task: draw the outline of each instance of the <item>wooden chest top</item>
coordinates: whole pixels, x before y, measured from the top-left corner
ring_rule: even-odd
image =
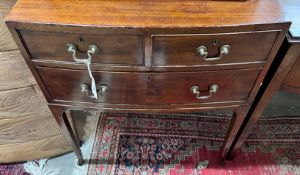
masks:
[[[141,28],[172,28],[177,27],[181,28],[192,27],[204,27],[227,26],[272,23],[280,23],[288,19],[281,10],[279,3],[273,0],[249,0],[244,2],[234,1],[225,1],[199,0],[135,0],[117,1],[98,0],[84,1],[62,0],[44,0],[40,1],[34,0],[19,0],[11,12],[6,18],[7,21],[65,25],[80,26],[118,27]]]

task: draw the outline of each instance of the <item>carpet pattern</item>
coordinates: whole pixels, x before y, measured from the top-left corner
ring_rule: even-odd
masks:
[[[218,161],[219,149],[222,144],[231,118],[229,115],[201,114],[194,113],[188,114],[118,114],[102,113],[98,125],[88,166],[83,174],[96,175],[108,175],[112,174],[121,175],[133,174],[140,175],[156,174],[167,175],[179,175],[183,174],[196,175],[234,175],[238,174],[245,175],[300,175],[300,117],[271,117],[261,118],[253,129],[246,142],[233,161],[228,161],[225,167],[219,166]],[[30,175],[24,171],[22,164],[11,164],[7,165],[0,165],[0,175]]]
[[[291,116],[286,116],[284,117],[262,117],[258,120],[257,124],[253,127],[252,132],[248,137],[247,140],[252,142],[266,140],[264,141],[279,142],[293,142],[297,140],[299,141],[300,139],[300,132],[299,117]]]
[[[299,174],[300,157],[299,144],[291,141],[295,141],[294,136],[289,136],[288,132],[293,132],[295,135],[300,134],[299,130],[300,120],[289,118],[285,124],[283,120],[270,119],[260,122],[254,129],[247,144],[243,147],[242,151],[237,154],[234,160],[226,163],[226,169],[218,164],[218,159],[219,149],[222,143],[230,120],[230,116],[222,115],[211,115],[209,116],[197,114],[162,115],[118,114],[109,114],[103,113],[96,133],[95,140],[88,170],[88,175],[113,174],[141,174],[145,175],[152,174],[170,175],[185,174],[214,174],[212,175],[237,174]],[[261,137],[266,142],[265,138],[269,138],[268,134],[273,135],[269,141],[273,140],[277,143],[271,144],[258,142]]]
[[[19,164],[9,164],[1,165],[0,163],[0,175],[31,175],[27,173],[24,170],[23,164],[21,163],[17,163]]]

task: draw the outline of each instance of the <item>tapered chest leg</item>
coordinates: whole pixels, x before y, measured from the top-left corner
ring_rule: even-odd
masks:
[[[67,140],[70,144],[77,157],[78,161],[78,165],[82,165],[84,161],[83,158],[82,153],[80,149],[80,144],[73,129],[72,128],[65,111],[64,107],[53,106],[49,106],[49,107],[53,114],[63,133]]]
[[[229,155],[228,154],[235,138],[236,137],[239,130],[242,125],[243,122],[246,117],[248,111],[250,107],[250,106],[246,105],[248,106],[242,106],[237,109],[233,114],[228,131],[227,132],[225,141],[221,149],[220,154],[220,163],[224,163],[226,159]]]
[[[65,112],[67,113],[66,114],[68,118],[69,122],[70,123],[75,135],[75,137],[77,140],[77,141],[80,145],[81,147],[83,143],[83,141],[81,138],[80,140],[80,136],[77,128],[76,125],[75,119],[76,115],[73,113],[75,112],[70,110]]]

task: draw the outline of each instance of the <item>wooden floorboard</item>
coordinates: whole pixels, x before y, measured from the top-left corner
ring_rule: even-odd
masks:
[[[59,155],[70,151],[71,149],[62,134],[50,111],[44,98],[38,86],[10,34],[4,22],[4,17],[12,7],[17,0],[0,0],[0,163],[16,162],[30,160],[45,158]]]
[[[2,118],[3,119],[7,119],[25,117],[30,115],[32,116],[36,115],[37,116],[41,114],[42,113],[48,112],[47,116],[51,115],[50,114],[48,107],[45,102],[44,98],[39,95],[37,86],[31,86],[33,87],[29,87],[17,89],[2,91],[0,91],[0,122]]]
[[[58,126],[52,118],[52,117],[51,113],[46,111],[47,112],[42,112],[37,115],[30,115],[22,117],[6,119],[2,119],[0,123],[0,145],[18,143],[23,143],[29,141],[33,141],[42,139],[61,134],[61,132]]]
[[[3,9],[7,9],[7,10],[11,9],[16,2],[18,0],[1,0],[0,3],[0,8]]]
[[[9,90],[0,91],[0,162],[14,162],[37,159],[55,156],[67,152],[71,149],[63,136],[50,111],[38,87],[35,84],[34,86]]]
[[[55,136],[49,137],[42,139],[33,141],[29,141],[22,143],[14,144],[10,144],[0,145],[0,163],[15,162],[20,162],[28,160],[36,160],[38,159],[51,157],[53,156],[62,154],[70,151],[71,149],[69,145],[62,135],[59,135]]]
[[[17,49],[16,51],[12,51],[0,52],[0,91],[12,89],[22,88],[36,85],[37,84],[32,75],[21,54]]]
[[[0,51],[7,51],[14,50],[18,49],[15,43],[12,38],[11,33],[10,35],[9,31],[6,26],[4,20],[5,15],[9,12],[9,8],[8,10],[6,6],[5,8],[1,6],[1,3],[0,4]],[[3,1],[1,0],[0,0],[0,2]]]

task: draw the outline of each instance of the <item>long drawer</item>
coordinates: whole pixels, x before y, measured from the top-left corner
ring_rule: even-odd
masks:
[[[153,45],[153,61],[155,66],[195,66],[206,65],[227,64],[246,63],[266,60],[279,33],[278,31],[263,31],[259,32],[251,32],[216,34],[191,34],[157,35],[152,35]]]
[[[151,73],[134,73],[97,71],[92,73],[98,87],[105,86],[108,90],[98,95],[98,99],[89,98],[89,93],[82,93],[82,85],[89,86],[91,81],[87,71],[50,68],[43,68],[39,67],[37,69],[53,101],[68,101],[87,102],[98,103],[121,104],[176,104],[199,103],[217,102],[238,101],[246,101],[254,83],[260,71],[259,69],[232,70],[222,71],[195,72]]]

